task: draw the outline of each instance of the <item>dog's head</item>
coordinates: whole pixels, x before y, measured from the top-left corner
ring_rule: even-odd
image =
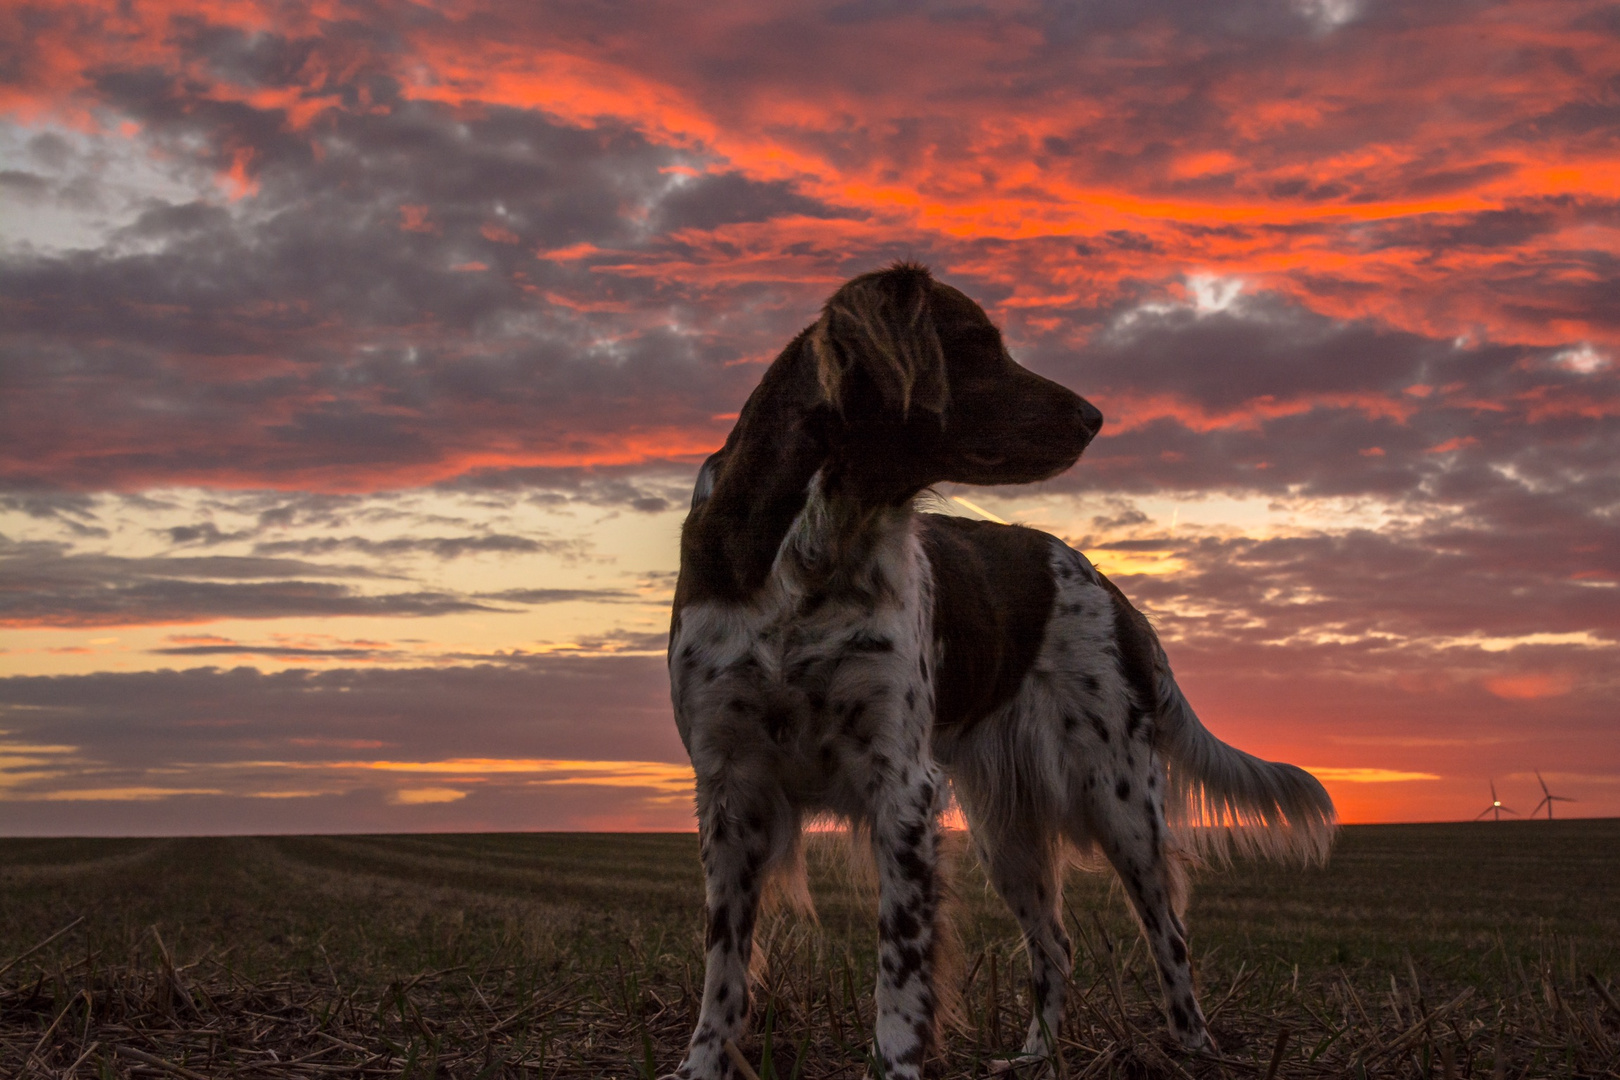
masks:
[[[1044,479],[1071,467],[1102,425],[1102,414],[1077,394],[1022,367],[1011,358],[996,327],[978,305],[956,289],[934,280],[925,267],[903,263],[850,280],[829,299],[806,340],[827,415],[828,462],[841,487],[864,499],[886,503],[904,499],[933,484],[947,481],[986,485],[1022,483]]]
[[[904,263],[852,279],[829,299],[820,318],[785,347],[747,401],[726,443],[700,469],[682,542],[682,572],[676,607],[699,595],[744,599],[765,581],[784,535],[806,503],[814,477],[820,473],[823,491],[856,508],[898,507],[930,485],[947,482],[993,485],[1040,481],[1071,466],[1102,425],[1101,413],[1078,395],[1019,366],[1009,355],[997,329],[978,305],[919,266]]]

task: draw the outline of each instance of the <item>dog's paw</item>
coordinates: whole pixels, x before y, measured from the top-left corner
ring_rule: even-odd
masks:
[[[1205,1051],[1219,1054],[1218,1047],[1212,1035],[1204,1027],[1199,1029],[1177,1034],[1172,1032],[1172,1040],[1183,1052],[1194,1053]]]

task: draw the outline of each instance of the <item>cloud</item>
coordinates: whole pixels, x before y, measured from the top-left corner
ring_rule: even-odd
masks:
[[[1570,674],[1555,672],[1534,672],[1515,675],[1492,677],[1485,680],[1483,685],[1495,696],[1508,699],[1534,699],[1559,696],[1569,693],[1572,688],[1574,680]]]
[[[467,792],[455,789],[439,787],[429,787],[425,788],[403,788],[396,791],[390,796],[390,801],[399,805],[417,805],[455,802],[466,797]]]
[[[1525,28],[1513,17],[1483,24],[1437,4],[1397,18],[1382,9],[1276,2],[1207,15],[1188,5],[950,12],[919,6],[758,11],[722,4],[697,28],[661,8],[607,36],[590,13],[439,12],[409,24],[375,13],[328,26],[306,14],[269,31],[243,14],[128,12],[113,36],[90,4],[39,14],[30,34],[53,60],[18,70],[13,114],[122,117],[135,134],[82,136],[66,123],[14,137],[28,164],[12,180],[61,214],[96,205],[123,223],[76,247],[11,249],[0,261],[11,326],[4,355],[17,407],[1,468],[13,485],[96,488],[182,482],[366,490],[444,481],[481,471],[694,457],[713,447],[757,372],[733,361],[765,359],[803,324],[839,277],[901,254],[932,258],[1010,316],[1018,334],[1057,349],[1173,280],[1232,273],[1340,320],[1369,317],[1438,343],[1462,330],[1552,348],[1612,336],[1612,256],[1582,238],[1615,222],[1614,199],[1525,161],[1580,157],[1602,127],[1586,89],[1612,67],[1603,35],[1577,6],[1552,22],[1568,62],[1521,48]],[[1506,51],[1536,71],[1532,96],[1464,77]],[[1289,372],[1281,339],[1259,334],[1258,364],[1227,395]],[[1418,84],[1384,77],[1374,40],[1418,51]],[[1320,365],[1363,392],[1403,356]],[[147,163],[147,194],[116,194],[112,152]],[[1224,349],[1258,344],[1230,327]],[[1190,380],[1220,366],[1182,365]]]
[[[494,534],[475,536],[449,537],[403,537],[377,541],[363,536],[310,538],[295,540],[265,541],[254,544],[254,551],[264,555],[325,555],[343,551],[359,553],[384,559],[402,555],[422,554],[443,560],[453,559],[472,554],[507,554],[522,553],[579,554],[584,546],[579,541],[538,540],[534,538]]]
[[[481,594],[481,598],[507,603],[544,604],[569,602],[581,600],[614,601],[624,600],[639,601],[645,598],[630,590],[614,589],[539,588],[505,590],[491,593]]]
[[[78,627],[201,622],[233,618],[260,619],[339,615],[424,617],[471,611],[500,612],[501,608],[447,592],[421,591],[369,595],[350,585],[310,578],[371,578],[377,575],[361,567],[321,565],[300,560],[264,557],[204,556],[133,558],[96,554],[68,554],[60,543],[0,541],[0,561],[6,584],[0,588],[0,625]]]
[[[1435,780],[1442,779],[1438,774],[1371,767],[1312,767],[1307,770],[1325,783],[1385,783]]]
[[[172,645],[150,650],[155,655],[193,657],[226,656],[258,656],[284,660],[321,661],[334,660],[351,662],[389,660],[398,660],[407,655],[398,649],[384,649],[368,646],[309,647],[280,644],[258,644],[219,640],[206,643]]]
[[[533,827],[557,827],[611,806],[592,795],[572,808],[546,791],[616,787],[625,814],[645,798],[651,824],[686,828],[690,820],[689,769],[669,711],[667,678],[662,657],[528,658],[521,665],[436,668],[297,670],[268,675],[247,668],[0,679],[0,822],[10,831],[84,819],[47,813],[40,803],[146,800],[212,806],[203,816],[219,831],[248,831],[267,814],[303,818],[303,811],[264,809],[258,799],[324,799],[325,831],[340,827],[358,799],[368,807],[361,819],[393,829],[412,819],[388,816],[388,805],[425,805],[461,791],[471,804],[533,814]],[[603,760],[609,746],[625,759]]]

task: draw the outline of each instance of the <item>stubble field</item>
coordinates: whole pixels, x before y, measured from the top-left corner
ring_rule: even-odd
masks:
[[[701,985],[701,884],[694,836],[521,834],[132,840],[0,840],[0,997],[0,1077],[495,1077],[658,1076],[678,1063]],[[1620,1076],[1620,820],[1346,827],[1328,867],[1306,870],[1247,865],[1199,871],[1189,917],[1201,996],[1219,1051],[1182,1055],[1163,1037],[1152,973],[1112,875],[1075,871],[1067,895],[1077,962],[1058,1072],[1071,1077]],[[756,994],[755,1033],[740,1048],[762,1077],[859,1077],[869,1066],[876,900],[839,837],[822,837],[812,846],[811,871],[819,923],[779,914],[763,921],[758,941],[767,961]],[[1021,1041],[1027,1006],[1019,935],[968,856],[954,859],[962,1020],[948,1032],[934,1075],[979,1076]]]

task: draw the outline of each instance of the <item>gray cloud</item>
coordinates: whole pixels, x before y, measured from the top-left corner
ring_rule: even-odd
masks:
[[[264,555],[324,555],[336,552],[353,552],[381,558],[415,554],[425,554],[441,560],[449,560],[472,554],[528,554],[541,553],[579,556],[586,546],[582,541],[546,540],[499,534],[450,537],[404,537],[378,541],[361,536],[325,537],[279,541],[263,541],[254,545],[255,552]]]
[[[291,559],[221,556],[129,558],[108,555],[68,554],[60,544],[4,541],[0,546],[0,621],[12,625],[71,626],[128,625],[169,622],[199,622],[228,618],[266,619],[293,616],[431,616],[470,611],[498,612],[503,609],[450,593],[426,591],[365,595],[346,584],[309,578],[374,578],[376,572],[352,566],[328,566]]]
[[[533,605],[590,600],[600,601],[643,600],[641,596],[629,590],[612,589],[531,588],[503,590],[498,592],[478,594],[481,598],[508,603],[517,603]]]
[[[663,659],[640,657],[563,658],[554,656],[511,666],[277,672],[269,675],[245,668],[0,679],[0,740],[12,756],[0,778],[0,827],[9,835],[67,833],[333,832],[423,828],[487,828],[689,827],[690,803],[677,797],[638,808],[637,791],[616,788],[535,783],[525,774],[492,773],[480,784],[454,774],[379,770],[352,763],[500,759],[596,760],[603,757],[680,764],[686,760],[671,718]],[[463,802],[415,807],[388,803],[394,788],[453,787],[469,794]],[[218,792],[146,798],[112,795],[117,801],[43,801],[37,796],[60,791],[128,791],[134,789]],[[254,792],[282,793],[278,798],[251,797]]]
[[[609,746],[626,759],[685,762],[670,710],[664,658],[528,656],[521,664],[393,669],[295,670],[266,674],[247,668],[0,679],[0,715],[12,740],[73,745],[97,759],[150,767],[173,761],[222,762],[265,759],[312,761],[355,757],[355,743],[374,742],[381,756],[412,761],[469,757],[595,759]]]
[[[254,533],[250,530],[240,530],[232,532],[222,532],[213,522],[203,522],[196,525],[170,527],[161,531],[177,546],[186,545],[209,546],[239,541],[251,538]]]
[[[697,467],[690,464],[653,461],[630,466],[594,468],[542,467],[489,468],[473,470],[441,486],[444,490],[521,492],[527,499],[546,506],[575,502],[604,507],[622,507],[645,513],[658,513],[688,505]]]

